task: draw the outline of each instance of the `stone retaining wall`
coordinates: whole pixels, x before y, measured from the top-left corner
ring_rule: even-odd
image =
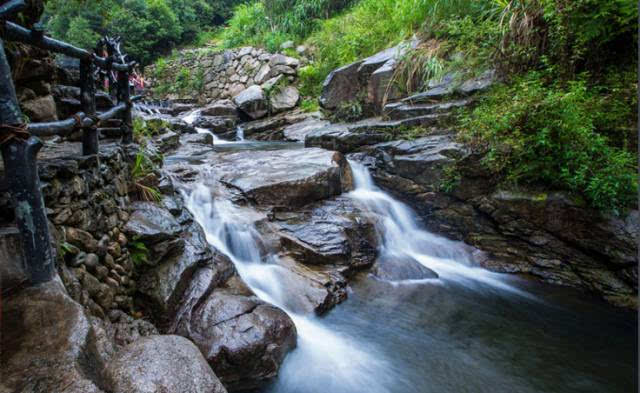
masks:
[[[205,103],[215,100],[230,99],[249,87],[256,85],[268,90],[283,79],[290,83],[296,81],[297,71],[301,64],[299,60],[280,54],[271,54],[260,48],[244,47],[236,49],[219,51],[209,49],[189,50],[181,51],[176,59],[169,60],[164,66],[154,65],[145,68],[145,73],[149,79],[149,86],[159,98],[176,100],[180,99],[198,101]],[[201,92],[194,88],[188,88],[181,92],[159,92],[158,87],[164,84],[174,86],[181,73],[192,78],[202,77],[201,86]]]
[[[118,309],[130,312],[133,306],[132,296],[136,289],[136,283],[133,279],[134,268],[127,246],[129,239],[121,230],[128,219],[130,170],[125,151],[118,144],[102,144],[99,159],[94,156],[84,157],[80,154],[81,144],[62,143],[52,148],[45,148],[39,158],[39,171],[45,204],[52,227],[53,246],[58,256],[59,271],[69,294],[95,316],[103,317],[111,310]],[[0,238],[0,259],[12,262],[2,265],[2,292],[10,291],[25,281],[19,236],[11,223],[14,212],[8,193],[3,191],[0,195],[0,209],[2,220],[3,234]]]

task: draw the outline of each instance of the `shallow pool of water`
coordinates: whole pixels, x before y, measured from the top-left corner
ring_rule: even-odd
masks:
[[[535,300],[480,285],[474,288],[442,280],[408,284],[389,284],[364,275],[353,284],[349,299],[320,320],[321,325],[336,332],[344,339],[360,345],[388,366],[377,391],[398,393],[523,392],[577,392],[636,392],[638,387],[637,364],[637,320],[634,314],[615,309],[594,298],[570,289],[529,282],[515,278],[509,279],[509,283],[535,296]],[[276,382],[268,392],[317,392],[352,393],[368,391],[351,386],[332,386],[329,391],[322,383],[322,376],[315,376],[314,364],[297,364],[294,352],[285,362],[282,373],[287,374],[292,371],[308,378],[291,379],[289,384]],[[304,382],[315,377],[314,384]]]

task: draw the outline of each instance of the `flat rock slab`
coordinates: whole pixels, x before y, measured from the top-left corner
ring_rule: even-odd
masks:
[[[238,190],[247,198],[262,206],[302,206],[308,203],[338,195],[350,189],[352,182],[350,169],[347,162],[342,154],[321,149],[298,149],[296,150],[262,151],[248,151],[222,155],[214,167],[217,172],[223,174],[220,180],[229,187]]]
[[[286,127],[283,131],[283,135],[284,139],[288,141],[299,142],[304,142],[307,135],[318,129],[321,129],[329,125],[331,123],[329,121],[320,119],[310,118],[306,120]]]

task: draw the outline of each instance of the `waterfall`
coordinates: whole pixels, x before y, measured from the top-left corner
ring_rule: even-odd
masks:
[[[405,205],[396,200],[376,186],[368,169],[362,164],[350,161],[356,190],[349,192],[349,196],[359,202],[363,207],[377,218],[376,227],[381,239],[380,253],[382,256],[409,257],[437,273],[441,279],[459,282],[465,285],[475,287],[480,283],[527,297],[531,295],[502,282],[502,275],[473,266],[469,248],[462,243],[449,240],[428,232],[420,227],[415,218],[416,214]]]
[[[196,132],[200,134],[207,134],[211,135],[213,139],[214,145],[218,145],[222,144],[231,143],[231,142],[220,139],[218,136],[211,131],[205,128],[195,127]],[[192,125],[200,114],[202,110],[196,109],[186,113],[183,117],[182,115],[181,120],[188,124]]]
[[[236,140],[239,141],[243,141],[245,140],[244,135],[244,131],[243,127],[239,125],[236,129]]]
[[[357,392],[388,393],[395,378],[391,374],[393,369],[384,358],[370,350],[365,343],[360,343],[358,338],[336,333],[335,327],[325,326],[319,318],[298,312],[292,305],[296,303],[286,284],[287,269],[277,264],[278,256],[272,252],[262,253],[264,246],[260,235],[254,226],[251,217],[257,214],[254,210],[237,206],[227,199],[213,197],[210,189],[201,183],[187,194],[187,206],[204,229],[209,243],[229,257],[234,264],[240,276],[259,298],[277,306],[286,312],[295,323],[298,334],[297,348],[286,358],[275,385],[270,388],[274,391],[303,392],[307,393],[324,392]]]
[[[187,206],[204,230],[211,245],[228,256],[245,282],[259,298],[284,310],[295,323],[298,334],[298,347],[285,359],[276,382],[269,388],[269,392],[292,392],[318,393],[322,392],[347,393],[363,392],[384,393],[398,391],[398,383],[403,380],[401,373],[388,358],[340,323],[329,324],[316,316],[305,314],[296,308],[296,295],[287,284],[287,276],[292,273],[279,264],[279,256],[272,250],[268,250],[254,223],[262,215],[252,208],[235,205],[228,198],[213,196],[213,190],[201,183],[185,192]],[[448,240],[421,229],[410,209],[376,187],[366,167],[351,161],[356,189],[348,194],[369,213],[376,217],[376,227],[381,240],[380,255],[409,257],[439,274],[438,282],[456,281],[476,291],[494,288],[528,297],[531,296],[501,281],[500,275],[472,266],[469,248],[462,243]]]

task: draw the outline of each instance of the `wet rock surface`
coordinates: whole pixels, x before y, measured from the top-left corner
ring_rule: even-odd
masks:
[[[300,206],[316,200],[320,200],[339,194],[343,191],[349,190],[351,186],[350,170],[345,159],[341,154],[320,149],[298,149],[294,150],[266,151],[249,151],[222,155],[218,161],[214,163],[214,167],[217,172],[223,174],[220,181],[242,193],[247,198],[262,206],[272,205],[291,206]]]
[[[199,347],[222,382],[231,390],[242,390],[253,389],[263,385],[275,376],[286,353],[295,347],[296,333],[294,324],[284,312],[256,298],[246,286],[237,276],[227,281],[224,286],[212,290],[210,279],[215,279],[215,274],[210,269],[198,272],[198,279],[193,281],[187,291],[190,301],[185,303],[189,305],[176,318],[174,332],[189,338]]]
[[[150,336],[136,341],[120,350],[105,370],[103,378],[113,393],[122,393],[137,392],[144,393],[167,392],[220,393],[226,393],[226,390],[213,372],[196,346],[187,339],[177,336]]]

